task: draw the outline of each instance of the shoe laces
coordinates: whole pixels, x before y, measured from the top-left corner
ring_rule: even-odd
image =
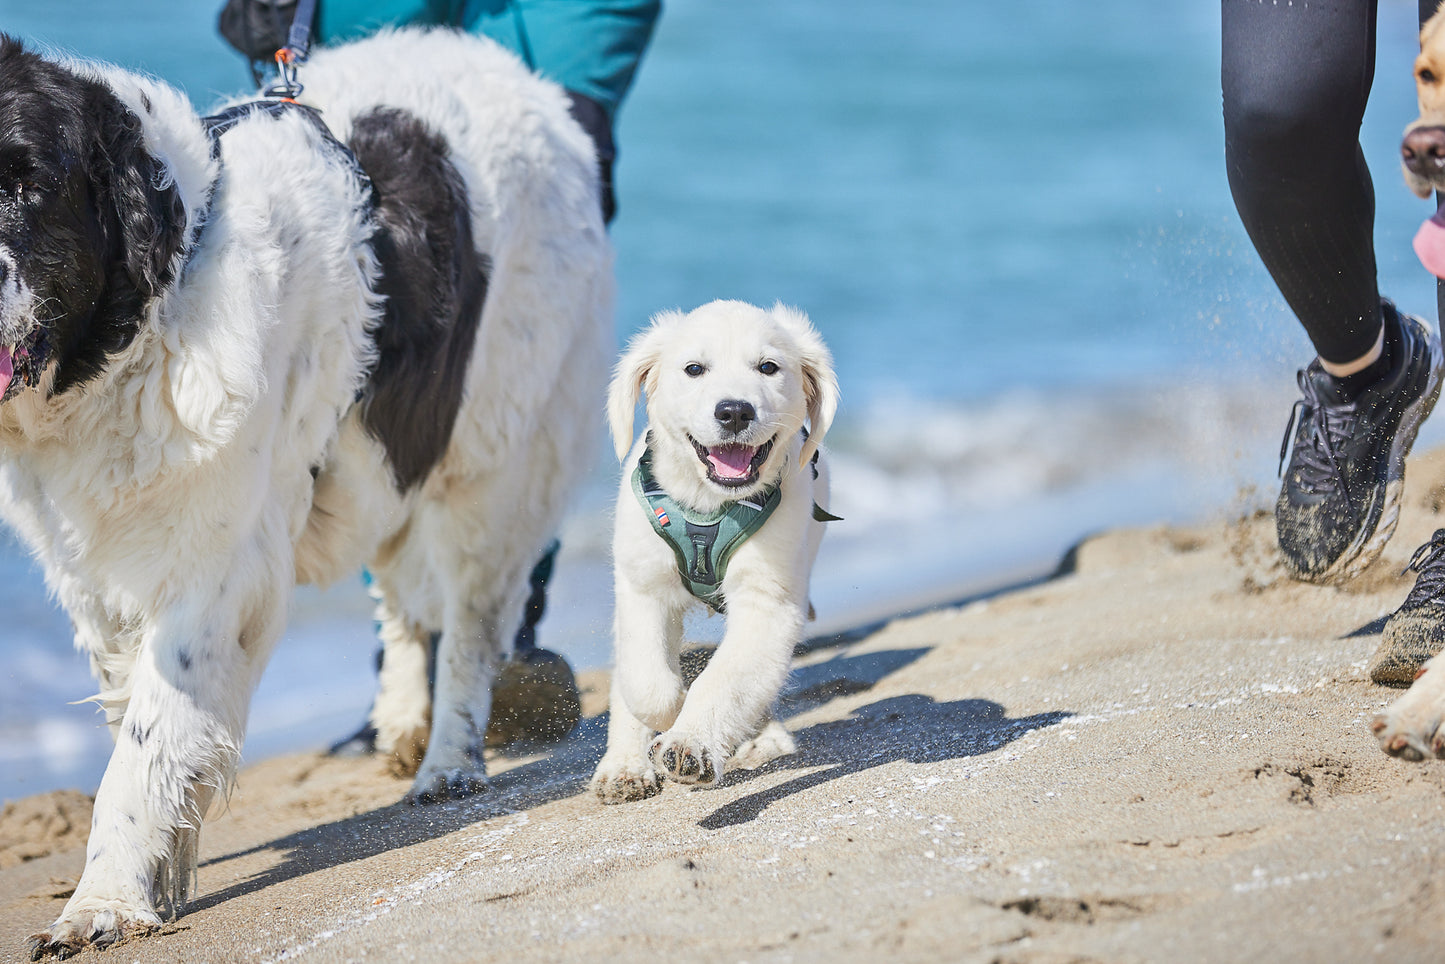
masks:
[[[1298,372],[1298,384],[1305,397],[1294,403],[1280,450],[1279,474],[1283,476],[1291,441],[1299,424],[1304,423],[1308,426],[1300,445],[1295,446],[1292,463],[1297,469],[1297,480],[1300,487],[1313,494],[1338,489],[1345,497],[1347,506],[1353,508],[1340,461],[1336,453],[1337,447],[1352,436],[1357,420],[1356,406],[1352,404],[1330,406],[1321,402],[1306,369]]]
[[[1445,529],[1437,529],[1428,542],[1420,546],[1414,553],[1402,574],[1412,570],[1418,573],[1416,582],[1404,605],[1414,606],[1445,594]]]

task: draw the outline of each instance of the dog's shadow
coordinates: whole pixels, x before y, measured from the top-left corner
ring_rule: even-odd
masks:
[[[900,761],[922,764],[979,756],[997,750],[1030,732],[1071,718],[1071,711],[1053,711],[1011,719],[1002,705],[987,699],[967,699],[940,703],[927,695],[914,693],[890,697],[858,708],[846,719],[816,724],[794,734],[798,751],[751,771],[731,771],[724,779],[725,787],[747,782],[781,771],[820,768],[787,781],[731,801],[698,822],[705,829],[718,829],[752,821],[776,801],[846,776]]]
[[[187,904],[191,913],[296,878],[435,839],[476,824],[574,796],[583,789],[605,746],[606,714],[582,720],[574,731],[545,757],[490,776],[488,789],[468,799],[414,807],[403,802],[309,828],[247,849],[204,860],[202,868],[261,853],[273,852],[285,855],[271,868],[213,893],[203,895]]]
[[[467,800],[422,807],[397,804],[306,829],[251,848],[211,858],[202,866],[215,865],[268,851],[284,855],[273,867],[190,902],[193,913],[301,876],[435,839],[484,821],[530,809],[582,793],[605,746],[607,713],[582,720],[576,730],[544,757],[495,774],[487,791]],[[713,829],[752,821],[772,802],[846,775],[900,760],[927,763],[987,753],[1035,729],[1069,717],[1063,711],[1010,720],[1001,705],[981,698],[941,703],[919,693],[888,698],[855,710],[848,719],[818,724],[796,733],[798,752],[754,770],[730,772],[723,786],[735,786],[784,769],[825,768],[732,801],[699,822],[701,827]],[[797,669],[778,706],[779,717],[793,716],[838,698],[863,691],[930,651],[925,647],[840,656]]]

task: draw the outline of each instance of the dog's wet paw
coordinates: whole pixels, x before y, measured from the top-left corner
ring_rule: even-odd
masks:
[[[31,936],[26,943],[31,961],[40,961],[52,957],[64,959],[74,956],[87,947],[103,949],[124,940],[143,936],[160,928],[161,922],[158,915],[150,909],[108,906],[94,909],[68,910],[46,931]]]
[[[609,805],[643,800],[661,794],[662,782],[658,774],[644,762],[613,764],[604,759],[595,772],[589,784],[590,788],[602,803]]]
[[[725,770],[740,769],[755,769],[783,756],[796,752],[796,743],[786,729],[777,720],[770,720],[757,736],[738,747],[733,756],[728,759],[725,765]]]
[[[425,772],[419,775],[404,801],[411,805],[429,805],[446,801],[463,799],[485,791],[490,786],[485,774],[470,770],[454,769],[428,776]]]
[[[665,733],[652,742],[649,757],[654,767],[668,778],[680,783],[710,786],[716,784],[721,773],[721,761],[715,753],[696,740]]]
[[[1375,717],[1371,727],[1385,753],[1405,760],[1418,761],[1432,756],[1445,758],[1445,686],[1445,665],[1434,667],[1427,663],[1427,668],[1404,695]]]

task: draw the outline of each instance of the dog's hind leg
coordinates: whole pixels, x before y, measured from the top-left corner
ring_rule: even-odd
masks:
[[[493,683],[504,653],[519,624],[527,590],[526,569],[500,574],[487,573],[480,557],[453,562],[445,587],[443,631],[436,652],[436,681],[431,730],[425,753],[407,801],[422,804],[464,797],[485,790],[487,783],[484,756],[484,739],[490,713]]]
[[[382,599],[377,608],[376,615],[384,648],[379,676],[379,687],[370,720],[377,729],[377,749],[391,756],[393,767],[400,775],[411,776],[417,772],[426,749],[431,721],[431,700],[430,685],[432,653],[431,634],[421,626],[407,619],[392,605],[382,583]]]

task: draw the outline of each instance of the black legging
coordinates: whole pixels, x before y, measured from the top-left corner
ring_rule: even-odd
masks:
[[[1373,242],[1374,200],[1372,181],[1357,139],[1375,70],[1377,0],[1222,0],[1222,82],[1227,172],[1236,208],[1257,251],[1324,361],[1347,363],[1371,350],[1379,331],[1379,298]],[[1422,24],[1441,0],[1419,0]],[[1389,67],[1408,71],[1409,63]]]

